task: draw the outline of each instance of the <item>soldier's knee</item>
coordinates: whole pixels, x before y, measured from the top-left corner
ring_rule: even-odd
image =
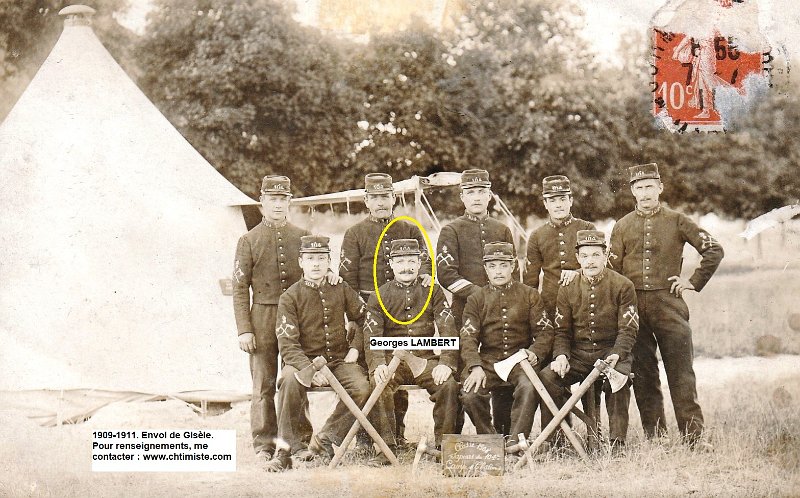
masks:
[[[360,404],[366,402],[371,392],[370,383],[364,378],[363,382],[359,382],[355,384],[352,391],[351,396],[356,402]]]

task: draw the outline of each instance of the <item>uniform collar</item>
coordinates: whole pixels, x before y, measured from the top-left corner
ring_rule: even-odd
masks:
[[[602,281],[606,274],[608,270],[604,267],[600,274],[594,277],[590,277],[586,276],[581,270],[581,278],[588,283],[592,285],[594,285]]]
[[[303,277],[302,280],[303,284],[308,287],[314,289],[319,289],[324,286],[324,285],[326,281],[323,277],[323,279],[321,284],[317,284]]]
[[[649,218],[656,215],[657,214],[661,211],[661,204],[659,203],[652,211],[648,212],[641,211],[637,206],[635,210],[636,214],[641,217],[648,218]]]
[[[492,291],[500,291],[512,289],[511,288],[514,282],[513,280],[502,286],[496,286],[490,283],[489,286]]]
[[[480,217],[471,214],[465,210],[464,217],[469,220],[475,222],[483,222],[485,221],[489,218],[488,211],[484,216]]]
[[[286,226],[288,222],[286,218],[285,219],[279,222],[275,222],[267,220],[265,217],[262,217],[262,223],[265,227],[274,229],[281,228]]]
[[[419,281],[420,281],[418,276],[414,281],[408,284],[406,284],[402,283],[395,279],[391,281],[395,286],[402,289],[406,289],[414,287],[418,285]]]
[[[572,223],[575,219],[572,215],[573,214],[569,214],[565,219],[559,222],[552,220],[552,218],[548,219],[548,223],[551,227],[555,228],[559,228],[567,226]]]
[[[388,218],[382,219],[376,218],[370,214],[368,216],[368,220],[371,222],[379,224],[385,225],[394,218],[394,214],[392,212],[392,215]]]

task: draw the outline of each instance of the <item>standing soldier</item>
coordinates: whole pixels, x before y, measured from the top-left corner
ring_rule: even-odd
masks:
[[[240,349],[249,354],[249,362],[253,386],[250,419],[254,450],[261,460],[268,461],[274,452],[277,427],[275,404],[276,379],[278,367],[278,343],[275,330],[277,306],[280,295],[301,276],[298,258],[301,237],[309,233],[286,221],[291,195],[289,177],[270,175],[263,178],[260,199],[263,209],[263,221],[238,240],[233,278],[233,302]],[[300,428],[301,440],[307,443],[311,435],[311,426],[307,424]]]
[[[709,443],[699,441],[704,427],[703,413],[697,399],[695,375],[693,369],[693,350],[688,308],[681,294],[687,290],[700,291],[714,274],[724,255],[722,248],[714,238],[685,215],[662,206],[658,199],[664,189],[656,163],[650,163],[629,168],[631,191],[636,200],[636,209],[622,218],[612,229],[610,264],[633,282],[637,292],[638,308],[641,319],[639,333],[633,352],[634,389],[645,433],[649,438],[666,434],[665,415],[661,390],[656,349],[660,349],[666,373],[679,430],[691,447],[711,449]],[[683,248],[688,241],[702,256],[700,265],[689,279],[683,278],[681,272]]]
[[[538,289],[541,269],[544,274],[541,294],[548,312],[552,318],[555,310],[559,285],[568,285],[575,277],[580,266],[573,251],[576,241],[577,231],[596,229],[592,223],[573,217],[571,211],[573,200],[570,182],[565,175],[546,176],[542,181],[543,203],[549,214],[549,220],[530,234],[527,247],[527,264],[523,281],[528,285]]]
[[[368,217],[347,229],[343,237],[340,262],[340,277],[354,289],[366,300],[374,293],[375,285],[373,279],[373,261],[381,233],[393,217],[393,208],[396,200],[390,175],[382,173],[370,173],[365,176],[365,194],[364,201],[369,211]],[[390,256],[390,245],[393,240],[413,238],[419,241],[420,247],[427,247],[424,239],[418,228],[403,219],[393,224],[382,239],[375,269],[378,288],[394,278],[389,262]],[[395,398],[396,433],[400,444],[404,444],[404,420],[408,407],[408,395],[406,391],[397,391]],[[422,259],[421,276],[423,285],[429,286],[431,281],[431,263],[425,250]]]
[[[453,294],[452,307],[457,327],[460,329],[465,305],[468,297],[488,283],[482,258],[484,246],[489,242],[498,241],[513,243],[512,233],[506,225],[490,217],[488,211],[488,206],[492,197],[490,177],[488,171],[477,169],[469,169],[462,172],[460,186],[460,197],[465,207],[464,215],[443,227],[440,233],[437,246],[437,272],[439,281]],[[505,435],[509,435],[513,393],[511,389],[498,388],[492,392],[493,418],[496,431]]]
[[[550,355],[553,336],[553,327],[537,290],[512,279],[516,260],[513,244],[504,241],[486,244],[483,258],[489,283],[470,296],[466,304],[461,331],[461,356],[465,365],[462,400],[464,409],[474,424],[479,434],[489,434],[497,432],[491,422],[489,407],[489,392],[504,382],[496,373],[494,364],[507,358],[521,349],[526,349],[531,366],[545,365]],[[523,433],[527,437],[531,430],[539,396],[520,365],[515,365],[511,371],[508,380],[513,386],[513,398],[509,444],[516,443],[516,434]]]
[[[395,279],[380,287],[380,298],[387,312],[380,307],[377,294],[370,297],[364,331],[367,341],[373,337],[434,337],[434,323],[441,337],[458,337],[452,313],[441,286],[435,285],[429,302],[429,289],[422,284],[418,276],[421,265],[420,248],[417,239],[397,239],[392,242],[390,250],[390,263]],[[394,427],[393,392],[399,384],[414,383],[426,389],[434,403],[433,415],[435,445],[440,446],[442,434],[456,432],[456,425],[460,409],[458,395],[459,387],[453,375],[457,368],[459,350],[444,350],[440,356],[430,351],[415,351],[415,355],[427,360],[426,369],[415,378],[406,364],[402,364],[396,371],[394,381],[386,389],[386,395],[382,399],[383,408],[390,427]],[[376,383],[387,381],[388,369],[385,351],[368,349],[366,353],[370,371]],[[387,314],[399,321],[408,322],[418,315],[423,308],[426,307],[420,318],[408,325],[400,325],[389,318]],[[384,454],[380,453],[372,463],[389,464]],[[397,444],[391,440],[386,442],[390,447]]]
[[[301,383],[295,374],[312,364],[313,357],[323,356],[333,374],[358,406],[363,406],[371,392],[365,370],[357,362],[364,349],[362,328],[366,306],[360,296],[345,283],[332,285],[324,279],[330,266],[329,237],[309,235],[301,238],[299,264],[303,271],[302,279],[292,284],[279,300],[277,335],[280,351],[284,361],[278,398],[279,410],[278,426],[279,446],[274,458],[267,465],[267,471],[276,472],[292,468],[290,450],[302,445],[308,410],[307,386]],[[334,410],[318,434],[314,436],[307,449],[326,460],[334,457],[333,444],[340,445],[355,419],[343,401],[339,400]],[[329,381],[317,370],[311,382],[312,387],[327,386]],[[357,325],[351,335],[345,325],[345,314],[350,322]]]
[[[538,289],[540,280],[540,272],[543,273],[541,295],[550,318],[554,317],[558,292],[560,287],[569,285],[577,275],[580,267],[574,250],[579,230],[595,230],[595,224],[572,216],[571,211],[574,202],[569,178],[560,174],[546,177],[542,181],[543,203],[549,214],[549,220],[531,233],[527,248],[527,265],[523,281],[528,285]],[[630,397],[630,390],[625,388],[625,393],[617,396],[614,404],[606,402],[606,407],[612,426],[611,433],[627,435],[628,411],[629,403],[622,399],[626,396]],[[617,408],[625,413],[616,414]]]
[[[568,397],[565,388],[573,383],[582,381],[592,369],[595,361],[601,358],[618,371],[626,375],[630,373],[632,357],[631,352],[638,329],[638,318],[636,306],[636,294],[632,282],[618,273],[606,268],[607,261],[605,235],[597,230],[582,230],[577,232],[576,252],[581,268],[577,277],[568,284],[559,288],[554,322],[555,336],[553,347],[554,362],[542,374],[542,381],[558,406],[562,406]],[[612,448],[617,451],[624,446],[627,429],[629,389],[625,388],[606,396],[606,403],[609,408],[610,435]],[[542,410],[542,427],[546,427],[554,417],[550,410]],[[555,434],[550,438],[551,442],[555,439]]]

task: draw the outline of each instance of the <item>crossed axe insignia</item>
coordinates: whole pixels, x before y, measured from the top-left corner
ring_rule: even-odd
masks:
[[[564,315],[561,314],[559,309],[557,307],[555,311],[554,323],[555,327],[560,327],[560,320],[564,318]]]
[[[440,318],[441,316],[445,321],[449,319],[454,321],[454,317],[449,306],[445,305],[445,306],[440,313]]]
[[[553,328],[553,324],[552,323],[547,316],[546,311],[542,311],[542,316],[541,318],[536,324],[543,328]]]
[[[240,260],[236,259],[235,262],[235,268],[233,276],[237,283],[241,282],[240,278],[244,276],[244,273],[242,269],[241,270]]]
[[[463,325],[462,328],[462,332],[466,333],[466,334],[471,336],[474,335],[477,330],[471,323],[471,322],[468,318]]]
[[[368,332],[371,335],[373,332],[373,326],[377,326],[378,322],[370,315],[372,314],[368,312],[365,321],[364,326],[364,330]]]
[[[343,252],[342,252],[340,260],[340,268],[344,270],[345,271],[349,271],[349,266],[352,262],[349,258],[345,257]]]
[[[719,243],[709,234],[706,232],[702,231],[698,233],[702,241],[701,248],[704,250],[708,248],[713,247]]]
[[[275,329],[278,331],[277,337],[280,337],[284,336],[289,337],[289,331],[294,329],[296,326],[287,323],[287,317],[284,315],[282,315],[281,325]]]
[[[437,257],[437,263],[441,265],[448,266],[453,262],[454,258],[448,251],[447,247],[443,245],[442,251]]]
[[[634,324],[638,329],[639,325],[639,316],[636,309],[634,305],[629,305],[627,311],[623,314],[623,318],[628,318],[628,321],[626,325],[631,326],[629,325]]]

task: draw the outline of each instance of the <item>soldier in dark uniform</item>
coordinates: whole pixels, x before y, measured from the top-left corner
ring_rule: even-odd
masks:
[[[541,295],[551,319],[555,312],[557,295],[560,287],[568,285],[577,275],[580,267],[574,251],[578,230],[595,230],[595,224],[575,217],[571,213],[573,201],[570,181],[565,175],[546,176],[542,181],[543,203],[549,214],[549,220],[531,233],[527,247],[526,269],[523,280],[527,285],[539,289],[540,273],[543,273]],[[614,398],[618,403],[606,403],[609,419],[612,423],[612,434],[623,434],[621,441],[627,433],[628,411],[628,403],[621,399],[626,394],[620,394]],[[627,397],[631,396],[627,387]],[[618,409],[624,413],[614,413]]]
[[[554,360],[549,368],[542,371],[541,379],[559,407],[567,400],[566,387],[585,378],[592,369],[595,361],[601,358],[622,374],[630,374],[632,357],[631,352],[639,326],[636,304],[636,294],[632,282],[618,273],[606,268],[607,261],[605,235],[597,230],[582,230],[577,232],[577,258],[581,267],[577,277],[567,285],[559,288],[554,318],[555,336],[553,347]],[[625,409],[609,409],[612,448],[619,448],[624,446],[627,428],[629,389],[624,388],[616,393],[607,394],[606,401],[607,406],[619,406]],[[549,410],[542,410],[542,426],[549,424],[553,417]],[[613,419],[624,417],[623,421]]]
[[[489,392],[504,382],[495,372],[494,363],[505,359],[522,348],[528,350],[528,360],[533,366],[544,365],[549,359],[553,335],[553,327],[537,290],[512,279],[516,258],[513,245],[505,241],[486,244],[484,252],[485,269],[489,283],[467,298],[461,331],[461,355],[464,362],[462,404],[479,434],[491,434],[496,432],[491,422],[489,407]],[[530,433],[538,401],[537,391],[520,366],[516,365],[511,371],[508,381],[514,386],[511,419],[511,438],[508,443],[515,444],[517,434],[524,433],[526,437]]]
[[[300,240],[308,232],[287,222],[290,194],[290,181],[288,177],[271,175],[263,178],[260,197],[264,216],[262,222],[240,238],[237,246],[233,279],[233,304],[240,348],[248,354],[253,385],[250,422],[254,449],[261,460],[266,461],[273,457],[277,429],[275,402],[276,379],[278,367],[278,343],[275,330],[277,308],[279,297],[291,284],[299,279],[302,274],[297,262]],[[311,424],[298,428],[301,440],[307,443],[311,436]]]
[[[373,261],[377,244],[384,228],[393,218],[393,208],[396,200],[390,175],[381,173],[372,173],[365,176],[365,194],[364,201],[369,211],[368,217],[347,229],[344,235],[342,243],[339,274],[343,280],[360,293],[366,301],[374,293],[375,285],[373,279]],[[419,241],[420,247],[427,248],[423,235],[416,226],[401,219],[393,224],[382,239],[375,269],[378,287],[394,278],[389,262],[390,245],[393,240],[413,238]],[[404,420],[408,407],[408,394],[404,391],[397,391],[394,404],[395,408],[396,433],[400,443],[404,444]],[[429,286],[431,281],[431,262],[426,249],[422,256],[421,276],[423,285]]]
[[[434,403],[433,413],[435,445],[440,446],[442,434],[455,432],[460,406],[458,396],[459,387],[453,375],[457,367],[459,350],[444,350],[439,356],[428,350],[412,351],[417,356],[428,361],[424,372],[415,378],[405,364],[400,365],[381,400],[382,407],[390,427],[394,426],[393,391],[401,384],[416,384],[426,389]],[[430,288],[423,285],[418,276],[421,265],[420,245],[416,239],[395,239],[390,246],[390,264],[395,278],[380,287],[380,296],[387,313],[399,321],[408,322],[418,315],[427,302]],[[459,337],[452,313],[442,289],[435,284],[429,304],[419,319],[408,325],[400,325],[389,318],[379,304],[377,294],[370,297],[364,331],[366,341],[373,337],[434,337],[435,324],[441,337]],[[385,351],[367,349],[366,354],[370,371],[376,383],[385,381],[388,375],[387,356]],[[380,453],[373,463],[387,464],[386,456]],[[397,444],[389,433],[387,444],[391,447]]]
[[[483,249],[487,242],[498,241],[513,243],[513,237],[509,228],[501,222],[490,217],[488,211],[488,206],[492,197],[490,177],[488,171],[477,169],[469,169],[462,173],[460,187],[460,197],[465,207],[464,215],[443,227],[438,238],[436,262],[438,279],[452,294],[452,306],[457,328],[461,328],[463,312],[468,296],[475,292],[488,283],[482,259]],[[493,423],[498,433],[509,435],[513,389],[499,387],[492,391]]]
[[[678,425],[682,435],[691,446],[711,449],[709,444],[699,440],[704,427],[703,413],[697,399],[695,375],[693,369],[693,350],[688,308],[681,294],[687,290],[700,291],[714,274],[724,255],[722,248],[715,239],[686,216],[663,206],[658,201],[663,188],[656,163],[650,163],[629,168],[631,189],[636,201],[636,209],[619,220],[612,230],[610,264],[635,284],[641,321],[640,331],[633,351],[634,390],[645,434],[650,437],[666,434],[665,416],[660,383],[656,348],[660,349]],[[685,243],[691,244],[702,256],[700,265],[689,279],[681,277],[682,255]]]
[[[528,242],[525,274],[523,280],[525,284],[538,289],[540,280],[540,274],[543,269],[542,290],[541,294],[548,312],[552,317],[555,310],[559,286],[569,284],[575,277],[580,267],[573,250],[576,242],[577,230],[592,230],[596,227],[591,223],[572,216],[571,211],[573,200],[570,182],[566,176],[557,175],[545,177],[542,182],[544,205],[549,214],[549,220],[531,233]]]
[[[307,420],[308,406],[307,389],[294,374],[312,364],[312,358],[324,356],[328,366],[356,404],[363,406],[370,393],[370,385],[365,371],[357,362],[363,352],[364,342],[362,328],[366,306],[358,294],[344,282],[332,286],[325,278],[330,265],[329,237],[309,235],[301,238],[299,264],[303,270],[303,277],[289,287],[280,298],[277,314],[277,339],[284,363],[278,397],[278,446],[274,457],[267,465],[267,471],[281,471],[291,468],[290,450],[302,446],[302,437]],[[340,400],[322,428],[312,439],[307,448],[325,460],[333,457],[333,444],[339,445],[354,421],[354,417],[344,403]],[[312,381],[312,387],[329,385],[322,372],[316,372]],[[357,325],[352,335],[345,327],[345,315],[350,322]]]

